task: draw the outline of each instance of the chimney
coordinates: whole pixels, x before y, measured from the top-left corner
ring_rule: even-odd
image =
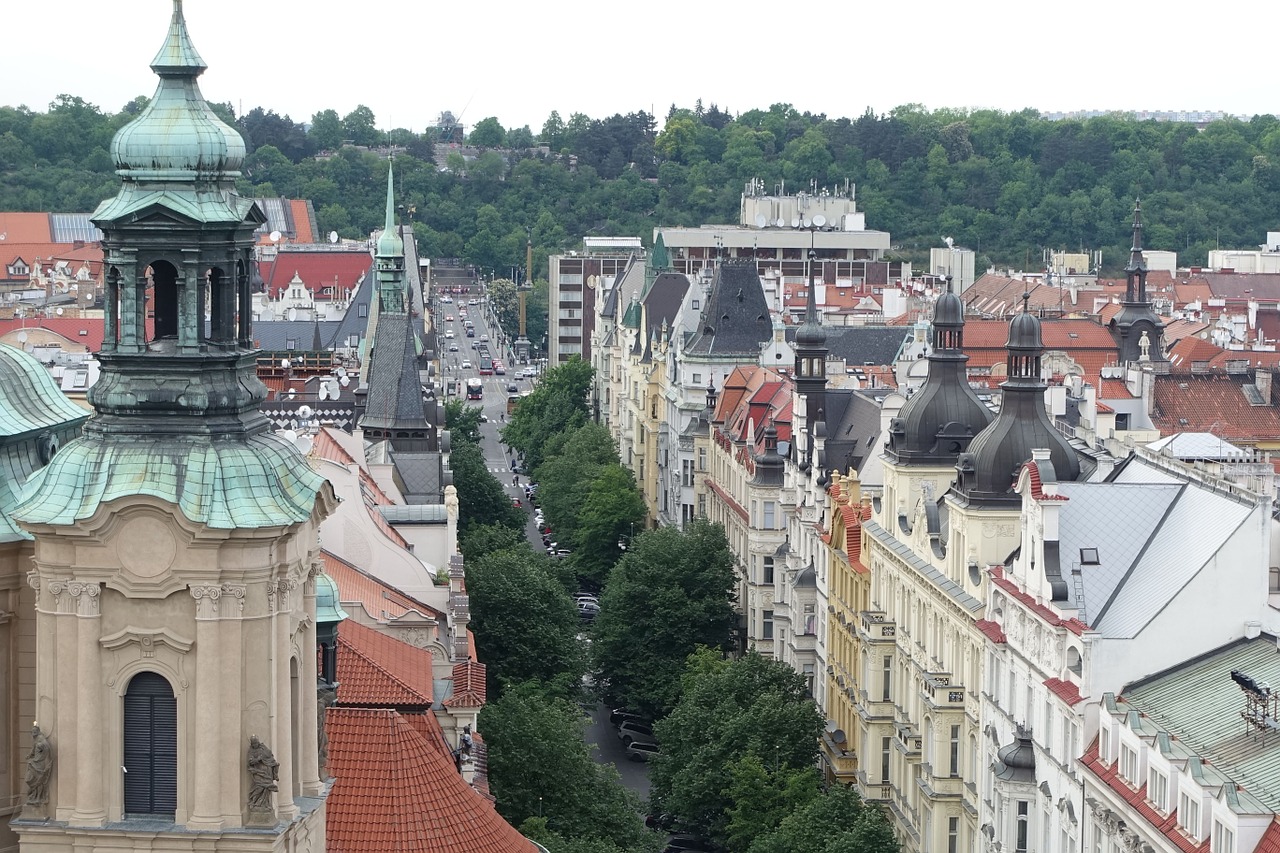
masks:
[[[1272,374],[1270,370],[1265,368],[1260,367],[1256,370],[1255,377],[1255,384],[1264,405],[1271,405],[1272,399]]]

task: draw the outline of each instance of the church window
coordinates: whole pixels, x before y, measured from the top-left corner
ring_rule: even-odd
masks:
[[[128,815],[165,815],[172,817],[176,811],[177,777],[177,718],[176,699],[168,680],[153,672],[142,672],[132,678],[124,698],[124,812]]]

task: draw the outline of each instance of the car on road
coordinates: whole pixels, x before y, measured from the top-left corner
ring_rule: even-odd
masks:
[[[516,508],[522,508],[523,506],[522,501],[518,498],[512,498],[512,506]]]
[[[623,708],[615,708],[610,711],[609,718],[610,723],[616,727],[621,725],[624,722],[632,721],[647,725],[648,723],[648,718]]]
[[[518,394],[520,390],[518,385],[510,382],[507,386],[507,392],[510,394]]]
[[[464,360],[461,364],[461,369],[471,369],[473,364],[468,360]]]
[[[446,316],[446,321],[449,322],[453,322],[455,318],[454,319],[454,315],[450,314]]]
[[[628,759],[632,761],[641,762],[647,762],[651,757],[660,753],[660,750],[657,744],[653,744],[635,741],[625,747],[625,751]]]
[[[598,603],[586,601],[578,601],[577,606],[580,618],[588,621],[592,621],[599,615],[600,607]]]
[[[480,339],[481,341],[485,341],[486,343],[489,339],[489,336],[486,334],[481,334]]]
[[[561,548],[556,550],[555,556],[562,558],[570,556],[573,552],[569,549],[565,549]]]
[[[632,743],[638,741],[650,743],[656,743],[652,728],[646,724],[628,719],[618,726],[618,734],[624,746],[628,746]]]
[[[455,337],[455,333],[452,329],[448,329],[445,334],[446,339],[451,339]]]
[[[455,343],[453,343],[448,346],[448,352],[459,352],[459,346]],[[452,337],[452,335],[449,336]]]

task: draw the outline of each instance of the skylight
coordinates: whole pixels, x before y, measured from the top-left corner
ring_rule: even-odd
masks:
[[[1100,564],[1098,547],[1082,547],[1080,550],[1080,563],[1083,565],[1098,565]]]

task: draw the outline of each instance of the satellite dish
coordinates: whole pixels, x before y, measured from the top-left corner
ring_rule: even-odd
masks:
[[[328,236],[329,243],[337,243],[339,239],[338,231],[331,231]]]
[[[832,733],[838,729],[838,724],[832,719],[828,719],[825,724],[825,732]]]
[[[298,410],[298,414],[300,418],[307,419],[311,417],[313,413],[312,408],[308,405],[301,405]]]
[[[281,231],[275,230],[270,232],[269,239],[274,243],[279,241],[282,237]]]
[[[845,733],[842,729],[837,729],[831,733],[832,741],[837,744],[842,744],[846,742],[847,738]]]
[[[342,376],[339,380],[339,384],[343,387],[347,387],[350,383],[350,379],[346,376]]]
[[[56,314],[61,317],[64,313],[64,308],[60,307],[59,306],[56,310]]]
[[[782,228],[780,227],[785,227],[785,220],[780,217],[776,221],[776,226]]]
[[[347,378],[347,372],[345,367],[339,366],[335,372],[336,376],[340,378]]]
[[[18,334],[17,338],[19,342],[25,344],[28,339],[28,334],[26,331],[22,331]]]
[[[801,222],[800,217],[796,216],[791,219],[791,227],[796,228],[800,226]]]
[[[322,401],[329,399],[330,395],[330,391],[327,382],[321,382],[318,387],[317,392],[318,399]]]
[[[827,220],[825,216],[821,214],[815,214],[812,219],[812,224],[817,227],[821,228],[827,224]]]
[[[297,439],[298,435],[293,429],[287,429],[281,432],[281,437],[293,444]]]
[[[297,309],[292,307],[287,310],[287,317],[289,321],[295,321],[297,318]]]
[[[766,226],[768,220],[762,214],[758,214],[755,218],[755,223],[757,227],[762,228]]]

